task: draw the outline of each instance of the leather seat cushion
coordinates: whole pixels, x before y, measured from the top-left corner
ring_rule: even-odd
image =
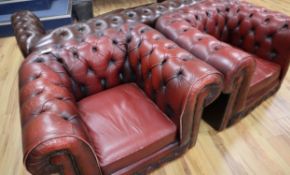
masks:
[[[249,99],[257,94],[261,95],[262,94],[263,94],[261,91],[267,91],[273,88],[270,88],[278,83],[279,83],[279,79],[281,68],[279,65],[269,61],[256,57],[256,68],[252,79],[250,84],[250,88],[248,96]],[[268,92],[265,92],[264,94],[266,93]]]
[[[143,92],[136,84],[132,83],[128,84],[125,84],[115,87],[85,98],[79,102],[79,108],[81,117],[87,128],[89,137],[90,135],[94,146],[95,152],[98,158],[100,166],[105,174],[110,173],[121,168],[137,161],[159,150],[163,147],[176,140],[176,126]]]

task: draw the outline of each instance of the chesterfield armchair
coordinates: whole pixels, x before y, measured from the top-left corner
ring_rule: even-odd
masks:
[[[223,92],[217,100],[205,110],[204,119],[216,129],[221,130],[240,120],[264,100],[278,90],[285,76],[289,66],[290,54],[290,18],[285,15],[262,8],[243,1],[214,0],[206,0],[195,4],[161,16],[156,23],[156,29],[175,42],[180,46],[217,69],[224,75],[224,87]]]
[[[21,118],[23,139],[24,161],[27,168],[32,174],[41,175],[56,173],[71,175],[76,174],[94,175],[99,174],[123,174],[146,173],[166,162],[180,155],[195,144],[203,108],[216,99],[222,90],[222,75],[215,69],[181,48],[158,32],[144,24],[123,24],[116,28],[103,29],[101,34],[92,32],[85,35],[79,35],[72,32],[79,24],[64,27],[59,31],[70,31],[74,36],[62,45],[49,45],[44,49],[30,53],[21,66],[19,73]]]

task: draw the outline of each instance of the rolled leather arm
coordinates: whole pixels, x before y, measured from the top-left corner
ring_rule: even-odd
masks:
[[[163,16],[159,18],[156,24],[156,28],[183,48],[187,50],[197,57],[211,65],[221,72],[224,76],[224,86],[223,93],[230,93],[236,89],[239,89],[237,102],[236,107],[238,111],[243,108],[248,91],[249,84],[252,76],[254,72],[255,65],[255,61],[253,58],[253,56],[241,50],[235,48],[225,43],[224,43],[209,35],[204,33],[193,27],[188,22],[184,20],[179,16],[173,13],[173,14]]]
[[[131,66],[136,76],[137,83],[143,88],[146,93],[159,107],[163,112],[167,114],[180,130],[179,135],[182,144],[189,144],[193,145],[195,143],[202,111],[204,106],[206,106],[216,99],[220,93],[222,88],[222,75],[215,68],[196,58],[191,54],[178,46],[174,43],[155,30],[143,24],[138,24],[136,25],[126,25],[127,29],[123,30],[130,30],[130,38],[128,46],[128,58]]]
[[[38,17],[33,14],[32,12],[28,11],[21,11],[12,15],[11,19],[14,32],[18,45],[20,48],[24,56],[28,55],[35,44],[45,33],[45,31]]]
[[[36,175],[46,175],[54,173],[58,173],[67,175],[82,174],[94,175],[95,174],[101,174],[99,169],[98,162],[85,131],[80,120],[74,97],[71,91],[70,83],[64,70],[53,55],[48,54],[32,53],[25,61],[22,65],[19,72],[20,80],[20,100],[21,116],[23,144],[24,162],[29,172]]]

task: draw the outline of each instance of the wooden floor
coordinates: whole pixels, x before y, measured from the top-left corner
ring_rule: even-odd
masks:
[[[278,93],[266,101],[246,118],[233,127],[219,133],[210,128],[206,123],[202,122],[196,146],[193,148],[182,157],[169,163],[161,168],[153,172],[154,175],[168,175],[203,174],[208,175],[247,174],[268,175],[285,174],[290,174],[290,72],[287,77]],[[22,151],[18,101],[18,78],[17,73],[19,66],[23,59],[13,37],[0,38],[0,142],[0,175],[20,175],[28,174],[22,164]],[[117,8],[124,8],[150,2],[150,0],[97,0],[95,4],[95,15]],[[251,2],[290,15],[290,0],[248,0]]]

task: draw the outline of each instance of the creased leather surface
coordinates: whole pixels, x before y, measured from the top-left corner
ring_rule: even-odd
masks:
[[[103,172],[109,174],[121,168],[129,165],[158,151],[159,149],[176,141],[176,125],[152,102],[136,84],[132,83],[127,83],[122,85],[121,85],[85,98],[78,103],[82,119],[88,128],[89,135],[91,136],[95,150],[100,162]]]

